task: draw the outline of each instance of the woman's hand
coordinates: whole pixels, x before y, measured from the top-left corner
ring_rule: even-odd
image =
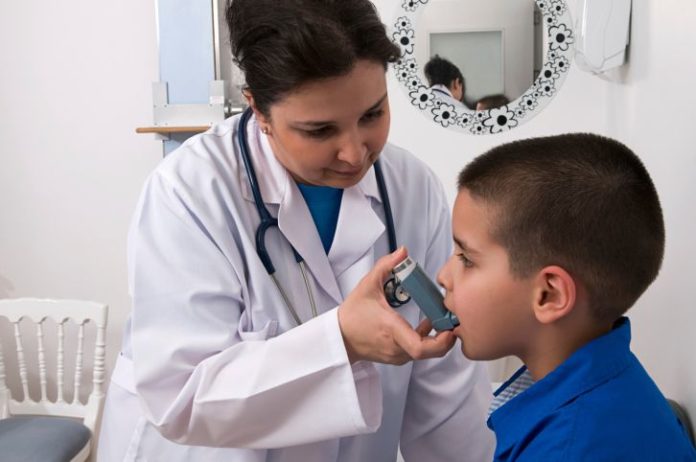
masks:
[[[366,275],[338,308],[338,319],[348,356],[351,363],[361,360],[400,365],[414,359],[423,359],[442,356],[453,347],[456,339],[452,332],[441,332],[433,337],[428,336],[432,328],[430,321],[426,319],[414,330],[407,321],[398,314],[387,302],[383,290],[384,283],[391,275],[391,270],[408,256],[406,250],[402,247],[396,251],[379,259],[371,272]]]

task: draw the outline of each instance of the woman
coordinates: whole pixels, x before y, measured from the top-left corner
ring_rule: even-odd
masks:
[[[467,362],[458,353],[447,353],[453,345],[451,332],[428,338],[429,324],[419,324],[419,309],[411,302],[397,312],[386,305],[381,287],[391,268],[407,254],[401,249],[390,254],[383,196],[379,191],[373,165],[379,157],[394,216],[398,240],[432,277],[449,255],[449,211],[441,188],[433,174],[411,155],[386,143],[390,117],[385,74],[386,64],[399,56],[368,0],[234,0],[226,11],[233,53],[247,80],[246,95],[254,115],[243,125],[237,116],[188,141],[160,165],[147,181],[129,234],[129,269],[133,309],[107,399],[98,460],[235,461],[395,461],[398,442],[407,460],[483,460],[492,456],[492,437],[483,424],[490,390],[481,367]],[[260,220],[238,139],[240,129],[245,135],[262,202],[280,226],[269,230],[264,240],[283,294],[279,291],[257,253],[256,233]],[[292,248],[305,259],[302,269],[297,263]]]

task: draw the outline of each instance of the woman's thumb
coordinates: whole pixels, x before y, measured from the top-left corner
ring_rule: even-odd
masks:
[[[401,246],[395,251],[379,259],[375,267],[380,276],[382,280],[386,279],[390,274],[394,267],[404,260],[408,256],[408,252],[404,246]]]

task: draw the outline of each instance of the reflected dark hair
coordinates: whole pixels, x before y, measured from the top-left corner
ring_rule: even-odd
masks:
[[[450,88],[451,83],[457,79],[459,79],[464,86],[465,80],[459,68],[449,60],[443,58],[436,54],[436,55],[429,60],[424,67],[424,73],[428,81],[430,86],[440,84]]]
[[[257,107],[265,116],[269,116],[270,107],[299,86],[312,81],[345,75],[351,71],[357,60],[365,59],[382,64],[386,69],[388,63],[398,61],[401,50],[390,40],[373,4],[367,0],[227,0],[226,18],[230,33],[230,43],[235,62],[245,74],[247,87],[253,96]]]
[[[490,95],[483,97],[477,101],[476,105],[476,109],[479,110],[477,106],[481,105],[481,110],[486,110],[490,109],[497,108],[507,105],[511,101],[503,94],[497,94],[493,95]]]
[[[524,140],[498,146],[478,157],[460,173],[458,184],[492,211],[491,237],[507,249],[512,275],[527,277],[548,265],[560,265],[586,288],[593,315],[600,321],[613,321],[628,310],[657,276],[663,259],[665,236],[663,217],[658,195],[649,174],[641,161],[629,148],[615,140],[591,134],[568,134],[557,136]]]

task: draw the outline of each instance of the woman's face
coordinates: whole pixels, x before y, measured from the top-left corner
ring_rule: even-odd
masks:
[[[390,121],[385,72],[382,64],[360,59],[349,73],[343,76],[315,81],[302,85],[270,107],[269,119],[255,111],[261,127],[267,129],[270,144],[277,159],[290,173],[298,183],[346,188],[358,183],[377,159],[386,142]]]

